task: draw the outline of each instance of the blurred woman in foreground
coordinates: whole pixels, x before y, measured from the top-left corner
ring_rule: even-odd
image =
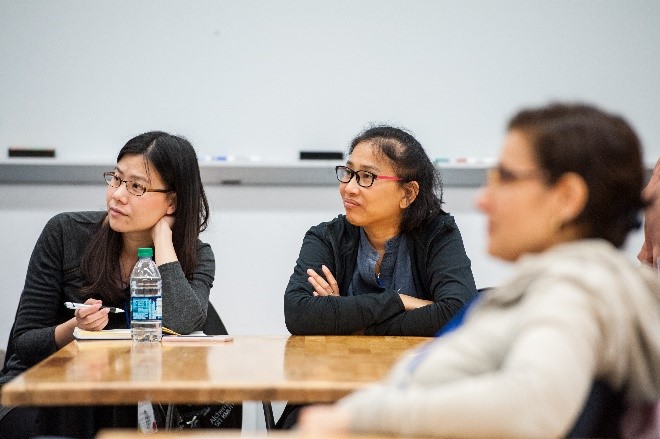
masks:
[[[350,396],[331,407],[314,406],[301,413],[299,427],[304,430],[362,431],[412,435],[464,437],[559,437],[567,434],[583,407],[595,379],[624,394],[628,405],[656,400],[660,397],[660,286],[655,273],[645,267],[638,268],[620,250],[629,231],[638,227],[644,180],[641,149],[637,135],[623,119],[590,106],[555,104],[520,112],[510,122],[498,166],[490,171],[487,185],[478,198],[478,206],[488,217],[488,250],[491,255],[518,263],[516,276],[498,288],[487,292],[468,312],[464,323],[458,329],[409,354],[397,364],[386,381]]]

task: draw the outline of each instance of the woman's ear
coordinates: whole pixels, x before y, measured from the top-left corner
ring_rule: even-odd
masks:
[[[404,209],[411,205],[417,197],[419,193],[419,185],[417,181],[413,181],[406,183],[403,187],[404,191],[404,195],[400,202],[400,208]]]
[[[562,176],[555,185],[555,191],[557,198],[557,211],[562,224],[570,224],[581,214],[585,207],[588,199],[589,193],[588,187],[584,179],[579,175],[570,171]]]
[[[168,203],[167,214],[170,215],[174,214],[176,210],[177,201],[176,197],[176,193],[170,193],[168,196]]]

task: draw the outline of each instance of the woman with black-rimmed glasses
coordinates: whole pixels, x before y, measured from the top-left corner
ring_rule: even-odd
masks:
[[[161,132],[148,132],[129,140],[119,153],[115,169],[103,174],[107,186],[105,211],[61,213],[52,218],[45,227],[32,253],[12,335],[14,352],[9,358],[0,380],[3,384],[73,340],[73,329],[97,330],[127,327],[130,273],[137,259],[137,248],[153,246],[155,261],[162,277],[163,325],[182,334],[201,329],[206,319],[208,300],[215,273],[215,262],[211,247],[197,238],[208,222],[208,204],[202,184],[196,154],[191,144],[186,139]],[[0,407],[0,438],[28,437],[35,428],[37,409]],[[65,308],[65,302],[83,302],[91,306],[73,311]],[[134,406],[127,422],[135,427],[137,414]],[[123,308],[125,313],[109,314],[108,307]]]

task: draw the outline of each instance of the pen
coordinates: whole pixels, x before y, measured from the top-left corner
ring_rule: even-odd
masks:
[[[65,302],[65,306],[69,309],[83,309],[88,307],[91,306],[86,304],[69,302]],[[108,308],[110,313],[123,313],[124,311],[125,310],[119,308],[102,306],[101,308]]]

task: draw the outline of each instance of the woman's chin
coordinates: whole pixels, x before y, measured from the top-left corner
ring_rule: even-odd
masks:
[[[511,253],[505,246],[499,245],[491,239],[488,241],[487,253],[494,258],[499,259],[505,261],[510,261],[515,260],[510,253]]]
[[[128,231],[130,231],[128,227],[120,221],[116,220],[118,219],[109,218],[108,224],[112,230],[118,233],[124,233]]]
[[[350,214],[352,213],[346,212],[345,215],[347,221],[351,224],[358,227],[362,226],[363,224],[360,220],[360,218],[355,215]]]

